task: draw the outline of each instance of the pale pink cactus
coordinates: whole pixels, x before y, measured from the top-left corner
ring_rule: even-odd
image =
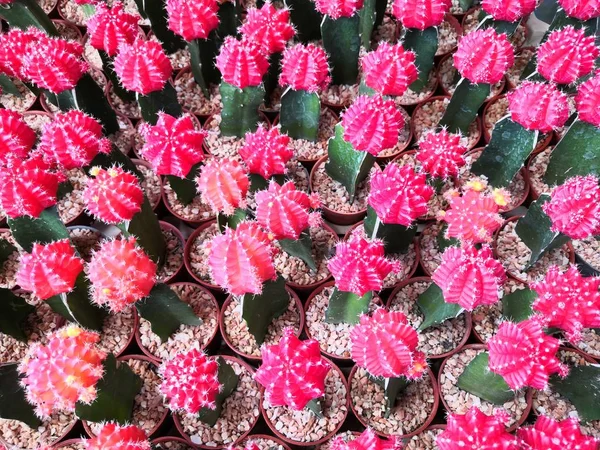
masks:
[[[301,410],[312,400],[322,397],[325,393],[325,379],[331,368],[330,363],[321,356],[319,342],[313,339],[302,341],[295,335],[292,329],[286,328],[280,342],[274,345],[262,345],[262,364],[257,370],[253,378],[265,388],[265,400],[271,406],[288,406],[295,410]]]
[[[421,30],[434,26],[438,26],[443,22],[445,14],[449,12],[451,5],[451,0],[394,0],[392,8],[393,14],[402,24],[405,28],[415,28]]]
[[[572,26],[566,26],[565,28],[551,32],[546,41],[541,44],[537,51],[537,71],[545,78],[550,81],[561,84],[568,84],[573,83],[579,78],[588,74],[593,70],[596,58],[600,55],[600,50],[595,45],[595,35],[587,36],[584,29],[576,29]]]
[[[196,179],[196,184],[204,202],[211,206],[213,211],[227,215],[232,215],[236,208],[246,208],[246,198],[249,188],[250,183],[246,169],[234,158],[222,159],[210,158],[202,167],[200,175]]]
[[[64,113],[55,113],[52,122],[44,126],[38,149],[43,155],[45,160],[51,163],[56,164],[65,169],[79,168],[89,164],[98,153],[110,153],[112,145],[110,139],[103,137],[102,125],[93,118],[79,110],[70,110]]]
[[[158,41],[150,40],[146,41],[138,37],[132,44],[122,44],[119,46],[118,53],[114,60],[114,70],[118,77],[123,87],[128,90],[145,96],[153,92],[162,90],[167,82],[172,73],[172,64]]]
[[[494,196],[474,190],[467,190],[462,196],[457,193],[453,196],[449,197],[449,209],[439,214],[439,219],[447,223],[446,238],[456,238],[464,242],[475,243],[491,242],[495,231],[501,226],[504,221],[499,212],[499,206],[496,202]]]
[[[0,164],[8,163],[7,159],[8,154],[21,159],[26,158],[33,147],[37,139],[35,132],[27,125],[19,113],[6,109],[0,109]]]
[[[559,421],[547,416],[541,415],[537,419],[535,425],[520,428],[517,432],[517,436],[522,450],[597,450],[600,444],[600,442],[593,437],[584,435],[581,430],[579,422],[576,418],[569,418]]]
[[[168,27],[175,33],[183,37],[186,41],[190,42],[196,39],[208,39],[211,32],[217,28],[219,24],[219,19],[218,15],[219,3],[217,0],[166,0],[166,8],[168,16]]]
[[[244,144],[239,150],[239,154],[247,167],[250,173],[257,174],[266,179],[270,179],[273,175],[286,174],[286,165],[290,159],[294,156],[294,150],[289,146],[290,138],[285,134],[281,134],[279,127],[268,128],[260,124],[255,132],[246,132]]]
[[[419,217],[427,213],[428,209],[428,203],[434,193],[433,188],[427,184],[426,174],[418,173],[410,165],[400,166],[394,163],[389,163],[382,172],[379,168],[373,168],[370,179],[370,190],[368,198],[368,203],[375,211],[382,224],[398,224],[408,227]]]
[[[194,349],[184,353],[179,353],[170,359],[163,362],[159,369],[162,380],[160,390],[167,400],[169,408],[173,411],[184,411],[189,414],[196,414],[203,408],[216,409],[216,398],[222,387],[218,379],[218,363],[216,359],[207,357],[203,352],[198,349]]]
[[[397,146],[399,133],[404,125],[404,119],[393,100],[384,98],[378,95],[371,96],[361,95],[354,102],[342,115],[342,124],[344,131],[344,139],[351,144],[356,150],[364,151],[376,156],[382,151]]]
[[[262,83],[262,79],[269,67],[269,62],[258,43],[248,39],[237,40],[234,36],[228,36],[223,43],[219,54],[216,59],[216,65],[222,75],[223,80],[227,83],[240,89],[243,89],[250,86],[257,86]]]
[[[458,134],[448,133],[445,128],[438,132],[432,131],[426,134],[419,143],[419,148],[416,157],[425,172],[435,178],[447,179],[458,175],[459,169],[466,164],[464,154],[468,148],[461,144],[461,136]]]
[[[181,178],[185,178],[193,167],[204,159],[202,144],[207,132],[200,130],[196,130],[191,114],[185,114],[177,118],[163,112],[159,112],[157,122],[154,126],[144,122],[138,129],[145,142],[140,151],[141,157],[150,162],[154,171],[158,175],[171,175]]]
[[[552,84],[525,81],[518,87],[507,94],[507,99],[512,120],[518,123],[528,130],[537,130],[541,132],[549,132],[564,125],[569,117],[568,99],[566,95],[559,90]]]
[[[516,390],[528,387],[543,390],[548,386],[549,376],[556,373],[563,377],[568,374],[569,368],[560,362],[556,355],[561,341],[544,333],[544,325],[537,316],[519,323],[503,322],[500,326],[497,333],[488,341],[489,357],[489,370],[503,377],[510,388]]]
[[[364,0],[315,0],[316,9],[322,14],[330,17],[333,19],[338,19],[344,17],[351,17],[359,10],[363,7]]]
[[[103,3],[98,3],[95,7],[95,13],[87,22],[87,29],[89,40],[89,44],[96,49],[104,51],[107,55],[112,57],[117,54],[119,45],[124,44],[132,44],[135,40],[139,33],[138,24],[138,17],[126,12],[121,1],[115,1],[110,8]]]
[[[44,300],[56,295],[72,291],[78,276],[82,271],[84,266],[83,260],[77,256],[68,239],[64,239],[43,245],[35,242],[30,253],[22,253],[20,257],[19,266],[16,276],[17,284],[23,289],[31,292],[37,297]]]
[[[8,32],[4,33],[0,33],[0,73],[4,73],[12,77],[24,78],[23,69],[24,55],[29,52],[29,48],[36,45],[40,40],[48,38],[44,32],[36,28],[30,28],[25,31],[15,28],[10,28]]]
[[[268,236],[256,222],[241,222],[236,229],[227,228],[224,233],[214,237],[210,244],[210,253],[208,262],[214,282],[235,296],[241,296],[245,294],[261,294],[263,283],[276,277],[272,256],[274,249]]]
[[[255,192],[256,208],[256,221],[264,228],[277,240],[288,239],[297,240],[306,228],[319,226],[321,222],[321,215],[316,212],[310,212],[310,208],[317,208],[321,205],[317,194],[309,195],[302,191],[297,190],[293,182],[289,181],[282,185],[272,181],[267,190]]]
[[[97,395],[96,385],[104,373],[102,363],[107,354],[97,349],[96,344],[100,341],[100,336],[94,332],[85,331],[77,325],[72,324],[60,329],[49,336],[46,345],[33,345],[19,365],[19,371],[23,376],[21,383],[25,390],[27,399],[35,408],[36,415],[42,418],[48,418],[55,412],[74,412],[77,402],[88,404],[95,400]]]
[[[579,119],[600,128],[600,71],[597,71],[594,77],[591,78],[579,85],[575,100]]]
[[[580,20],[586,21],[600,16],[600,0],[558,0],[558,2],[565,11],[568,16],[576,18]]]
[[[405,50],[401,44],[392,44],[384,41],[379,44],[377,49],[366,54],[361,59],[361,65],[363,73],[363,78],[365,85],[383,95],[398,96],[402,96],[408,88],[418,77],[418,72],[415,62],[416,56],[414,52]]]
[[[371,291],[378,291],[382,289],[384,280],[390,273],[399,271],[401,266],[400,262],[386,258],[383,241],[377,240],[368,240],[362,237],[357,233],[353,233],[348,241],[342,241],[337,244],[335,256],[328,261],[328,268],[335,279],[335,285],[340,291],[349,292],[362,296]]]
[[[83,197],[87,210],[93,215],[104,222],[110,224],[116,224],[131,220],[141,209],[144,198],[144,193],[140,185],[139,179],[134,174],[125,171],[119,167],[105,169],[95,166],[90,171],[90,177],[83,192]]]
[[[287,43],[296,33],[290,22],[290,13],[288,8],[277,9],[269,2],[265,2],[261,8],[249,8],[247,12],[247,16],[239,31],[244,37],[258,43],[261,47],[263,52],[267,55],[284,51]]]
[[[501,263],[493,258],[492,252],[489,246],[484,245],[479,251],[471,245],[463,248],[455,247],[448,247],[443,254],[441,263],[432,275],[432,279],[442,290],[445,302],[457,304],[466,310],[471,311],[481,305],[492,305],[499,301],[499,291],[506,278],[505,271]]]
[[[9,154],[5,163],[0,165],[0,202],[0,206],[7,215],[12,218],[23,216],[39,217],[43,210],[56,204],[59,183],[65,180],[64,175],[53,170],[49,164],[43,161],[40,154],[25,159],[21,159]]]
[[[371,428],[368,428],[354,440],[345,441],[340,435],[332,440],[330,446],[330,450],[400,450],[403,448],[401,439],[394,437],[387,439],[379,438]]]
[[[582,277],[576,266],[571,266],[564,274],[558,266],[551,266],[546,273],[544,278],[530,285],[539,296],[533,303],[533,309],[542,316],[548,327],[553,328],[558,328],[564,331],[568,340],[574,344],[582,339],[581,332],[583,328],[600,328],[600,277]]]
[[[515,437],[506,431],[506,427],[508,420],[508,415],[503,412],[499,412],[492,416],[489,416],[480,411],[478,407],[473,406],[464,415],[456,414],[450,414],[447,419],[447,425],[445,430],[436,438],[436,443],[439,450],[465,450],[469,447],[478,450],[519,450],[519,446]]]
[[[316,92],[327,87],[330,81],[328,60],[327,55],[323,49],[312,44],[296,44],[296,45],[286,48],[283,53],[280,83],[283,86],[289,86],[295,90],[304,90],[310,92]]]
[[[479,29],[466,34],[459,42],[457,50],[453,57],[454,64],[460,74],[474,84],[480,83],[493,84],[500,82],[503,78],[506,72],[514,63],[514,49],[506,34],[499,34],[491,27],[483,30]]]
[[[425,355],[417,349],[419,341],[417,331],[409,325],[407,318],[401,311],[390,311],[380,308],[371,315],[364,315],[360,316],[360,324],[353,327],[350,334],[352,359],[361,367],[365,368],[372,376],[390,378],[405,377],[409,379],[421,378],[427,367]]]
[[[112,312],[117,313],[122,311],[130,305],[143,298],[148,296],[156,281],[156,264],[146,255],[142,249],[136,246],[136,240],[133,236],[127,239],[119,239],[103,242],[98,250],[94,252],[90,261],[87,266],[86,271],[92,286],[92,300],[99,305],[108,307]]]
[[[481,5],[483,10],[490,15],[496,20],[500,21],[515,22],[532,13],[537,6],[539,0],[483,0]]]
[[[85,450],[151,450],[151,445],[144,431],[134,425],[119,425],[113,422],[104,424],[95,437],[84,440],[84,444]]]
[[[598,178],[593,175],[588,175],[584,177],[576,176],[568,179],[561,185],[554,188],[551,192],[551,199],[542,206],[543,211],[548,215],[552,222],[552,230],[562,233],[574,239],[583,239],[600,234],[600,188]]]

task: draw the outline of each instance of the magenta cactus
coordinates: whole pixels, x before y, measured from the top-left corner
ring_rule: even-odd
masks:
[[[382,95],[398,96],[402,96],[408,88],[418,77],[418,71],[415,64],[416,56],[413,51],[406,51],[401,44],[390,44],[387,42],[381,42],[377,49],[368,53],[362,57],[361,62],[363,77],[365,85]]]
[[[149,450],[152,448],[145,432],[141,429],[134,425],[128,425],[122,426],[115,423],[105,423],[94,438],[84,440],[85,450]]]
[[[517,436],[522,450],[562,450],[566,449],[589,450],[597,450],[600,441],[591,436],[587,436],[582,433],[578,420],[574,418],[570,418],[559,421],[547,416],[541,415],[537,418],[535,425],[520,428],[517,432]]]
[[[45,35],[42,31],[36,28],[31,28],[25,31],[15,28],[11,28],[8,32],[0,34],[0,72],[4,73],[12,77],[21,78],[26,77],[23,73],[23,67],[24,59],[23,57],[30,47],[36,45],[39,40],[44,39]]]
[[[302,341],[295,335],[292,329],[287,328],[278,344],[263,346],[262,351],[263,364],[257,369],[254,379],[265,388],[265,399],[272,406],[288,406],[295,410],[302,410],[310,401],[322,397],[325,393],[325,379],[331,368],[330,363],[321,356],[319,343],[313,339]]]
[[[538,0],[483,0],[481,4],[483,10],[490,15],[496,20],[500,21],[515,22],[534,12],[534,11],[538,4]]]
[[[555,85],[525,81],[518,87],[507,94],[510,112],[512,120],[518,123],[528,130],[537,130],[541,132],[549,132],[564,125],[569,117],[568,103],[568,99],[566,95],[557,89]]]
[[[600,71],[597,71],[594,77],[591,78],[579,85],[575,100],[579,119],[600,128]]]
[[[317,9],[321,14],[326,15],[335,20],[344,17],[352,17],[363,6],[364,0],[315,0],[315,4]]]
[[[224,81],[240,89],[243,89],[249,86],[257,86],[261,84],[263,76],[267,71],[269,67],[269,63],[267,57],[263,52],[259,44],[249,39],[238,40],[229,35],[225,40],[217,57],[216,62],[217,67],[221,73]]]
[[[333,439],[329,448],[332,450],[398,450],[402,449],[402,442],[398,437],[393,437],[387,440],[378,437],[371,428],[368,428],[354,440],[346,441],[340,436]]]
[[[132,44],[138,35],[138,18],[131,14],[125,12],[122,1],[116,1],[109,7],[103,3],[98,3],[95,7],[95,13],[87,22],[87,27],[90,45],[96,49],[104,51],[107,55],[112,57],[116,55],[121,44]]]
[[[421,30],[431,27],[440,25],[443,21],[445,14],[449,12],[451,5],[451,0],[394,0],[392,8],[393,14],[402,24],[405,28],[415,28]]]
[[[464,166],[466,162],[463,156],[468,149],[460,143],[461,137],[459,134],[449,133],[445,128],[438,132],[432,131],[426,134],[419,143],[419,148],[416,157],[425,172],[435,178],[447,179],[458,175],[460,168]]]
[[[237,160],[232,158],[219,160],[212,158],[207,161],[202,168],[199,177],[196,178],[196,184],[204,202],[208,204],[216,212],[221,212],[227,215],[232,215],[236,208],[245,208],[246,204],[246,196],[249,190],[250,182],[245,169]]]
[[[558,0],[558,2],[565,11],[568,16],[584,21],[586,21],[600,16],[600,2],[597,0],[585,0],[581,1],[575,0]]]
[[[286,47],[287,42],[295,35],[295,31],[289,20],[290,13],[288,9],[276,9],[270,2],[266,2],[261,8],[249,8],[247,14],[247,18],[238,31],[247,39],[258,43],[266,55],[283,52]]]
[[[308,92],[316,92],[321,89],[325,89],[330,81],[327,55],[323,49],[312,44],[296,44],[296,45],[286,48],[283,54],[280,82],[281,86],[289,86],[295,90],[304,90]]]
[[[278,127],[268,129],[261,124],[255,132],[246,133],[244,145],[240,148],[239,153],[250,173],[258,174],[267,180],[274,175],[285,174],[288,161],[292,158],[294,154],[293,150],[289,145],[290,139],[286,134],[282,134]]]
[[[35,132],[25,123],[21,115],[17,112],[6,109],[0,109],[0,164],[5,164],[9,158],[9,155],[14,156],[21,159],[26,158],[33,147],[37,139]]]
[[[215,0],[166,0],[166,8],[168,16],[168,26],[170,30],[179,35],[189,42],[198,39],[208,39],[211,32],[216,29],[219,23],[218,11],[219,3]]]

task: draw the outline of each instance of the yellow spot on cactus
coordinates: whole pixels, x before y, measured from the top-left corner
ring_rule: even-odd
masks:
[[[95,176],[94,177],[98,175],[100,171],[100,167],[96,166],[95,166],[91,168],[89,172],[91,176]]]
[[[275,237],[273,233],[268,233],[268,235],[267,236],[270,241],[272,241],[276,238]]]
[[[111,290],[107,288],[103,288],[105,289],[102,289],[102,293],[106,295],[107,295],[111,294]]]
[[[110,177],[114,177],[118,176],[118,171],[116,169],[112,168],[107,171],[107,172]]]
[[[466,183],[466,188],[474,191],[479,192],[483,191],[486,187],[484,183],[479,180],[473,180]]]
[[[70,375],[66,377],[65,382],[68,385],[73,385],[77,378],[73,375]]]
[[[494,189],[493,193],[493,197],[495,202],[498,206],[507,206],[508,202],[508,199],[506,194],[504,190],[498,189]]]
[[[76,326],[71,326],[67,328],[65,334],[69,337],[74,337],[78,336],[82,333],[82,329]]]

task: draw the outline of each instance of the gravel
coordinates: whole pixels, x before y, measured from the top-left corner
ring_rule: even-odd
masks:
[[[218,226],[215,222],[202,230],[194,239],[190,246],[189,258],[190,258],[189,264],[193,275],[202,280],[208,283],[214,284],[210,273],[210,269],[208,263],[209,251],[209,247],[208,245],[213,237],[219,233]]]
[[[362,211],[366,209],[369,191],[369,182],[368,178],[359,183],[355,193],[355,197],[352,203],[349,202],[349,194],[345,187],[340,183],[332,179],[326,172],[324,162],[318,166],[314,172],[313,185],[313,190],[319,194],[323,206],[333,211],[340,213],[353,213]]]
[[[379,42],[385,41],[393,43],[395,39],[396,35],[397,25],[394,19],[388,15],[384,15],[382,22],[374,31],[372,45],[375,50]]]
[[[152,448],[156,450],[195,450],[195,448],[183,443],[176,441],[169,441],[165,442],[162,442],[158,444],[153,444]]]
[[[406,444],[405,450],[438,450],[436,443],[437,436],[438,436],[444,431],[441,429],[428,429],[412,437]]]
[[[16,275],[19,265],[19,252],[13,237],[9,230],[0,231],[0,239],[5,240],[17,248],[12,252],[0,268],[0,288],[7,289],[13,289],[16,285]]]
[[[114,354],[118,356],[124,351],[128,344],[130,339],[135,334],[135,309],[131,307],[119,313],[109,313],[104,320],[102,330],[100,334],[100,340],[97,345],[99,349],[105,352]]]
[[[161,231],[166,243],[166,257],[164,265],[160,269],[157,274],[157,282],[167,282],[183,267],[184,261],[184,241],[171,229],[165,226],[161,226]]]
[[[81,257],[87,262],[89,262],[91,258],[92,252],[99,249],[103,237],[101,233],[94,229],[83,227],[69,227],[69,238]]]
[[[22,422],[16,420],[0,419],[0,441],[3,440],[10,446],[14,446],[20,450],[29,450],[37,449],[39,445],[50,445],[62,438],[67,429],[76,421],[74,414],[55,413],[48,420],[43,420],[40,426],[35,429],[31,428]]]
[[[331,84],[320,93],[321,102],[339,108],[345,108],[351,105],[354,100],[359,94],[359,87],[357,84],[353,85],[333,85]]]
[[[210,206],[203,202],[200,194],[196,195],[190,204],[185,205],[178,200],[176,194],[172,189],[170,184],[166,178],[163,187],[165,195],[165,199],[171,211],[178,217],[186,221],[196,222],[209,220],[215,216]]]
[[[48,14],[54,9],[58,1],[56,0],[37,0],[37,2],[45,13]]]
[[[315,142],[303,139],[290,139],[290,147],[294,150],[296,159],[297,158],[308,161],[315,161],[327,154],[328,141],[334,134],[335,125],[338,123],[338,117],[332,110],[326,107],[322,107],[320,113],[320,119],[318,131],[317,141]]]
[[[438,28],[438,48],[435,55],[438,56],[444,55],[450,52],[456,48],[458,44],[459,35],[457,31],[447,18],[446,18]]]
[[[239,150],[245,143],[245,139],[234,136],[221,136],[220,130],[219,126],[221,122],[221,114],[213,114],[205,123],[204,127],[208,133],[204,141],[207,149],[210,154],[219,158],[236,157],[238,156]],[[263,124],[268,127],[267,123]]]
[[[395,102],[398,106],[402,106],[415,105],[425,100],[430,97],[433,93],[436,87],[437,78],[436,75],[436,70],[434,67],[430,72],[427,84],[423,88],[420,92],[416,92],[408,88],[402,96],[398,96],[394,97]]]
[[[518,52],[515,56],[515,61],[513,66],[508,69],[506,76],[510,85],[515,87],[521,84],[522,82],[520,78],[522,73],[529,62],[533,57],[535,55],[535,51],[532,49],[525,48]]]
[[[111,105],[115,111],[122,114],[127,117],[131,119],[141,119],[141,110],[137,101],[123,101],[119,96],[115,94],[114,90],[111,83],[108,92],[108,98]]]
[[[161,199],[161,186],[162,182],[160,177],[153,172],[152,169],[141,163],[136,163],[136,168],[141,172],[145,179],[141,182],[141,186],[149,200],[150,204],[151,204],[153,209],[158,205]],[[165,182],[165,186],[169,185]]]
[[[73,221],[83,213],[85,209],[85,203],[83,199],[83,191],[88,178],[82,169],[75,168],[70,170],[66,171],[66,175],[73,188],[73,190],[61,198],[56,205],[59,217],[63,223],[68,224]]]
[[[120,130],[115,133],[108,136],[108,137],[119,149],[123,154],[128,154],[132,147],[132,141],[136,132],[130,120],[122,116],[117,115],[117,119],[119,126]]]
[[[321,445],[317,447],[317,450],[330,450],[332,441],[341,436],[344,442],[350,442],[355,440],[358,438],[359,434],[355,432],[351,431],[346,431],[338,433],[326,442]]]
[[[7,92],[0,92],[0,103],[4,108],[22,113],[31,108],[36,101],[37,96],[28,89],[22,82],[15,78],[9,77],[10,79],[21,93],[21,96],[16,96]]]
[[[241,449],[251,443],[255,444],[261,450],[285,450],[287,449],[280,444],[275,439],[264,437],[258,437],[250,436],[242,441],[239,445]]]
[[[218,113],[222,107],[221,97],[219,89],[219,85],[211,84],[209,87],[209,98],[206,98],[200,87],[194,80],[192,72],[183,70],[174,81],[174,85],[179,103],[186,109],[197,115],[202,115],[206,116]]]
[[[171,63],[173,70],[177,71],[182,69],[190,65],[190,54],[187,45],[182,48],[171,54],[167,55]],[[147,39],[153,41],[160,42],[154,34],[150,33]]]
[[[59,446],[60,450],[85,450],[85,445],[81,439],[79,442],[67,444],[68,445],[61,445]]]
[[[443,223],[439,222],[433,222],[427,224],[421,233],[419,245],[420,257],[420,263],[426,273],[430,275],[438,268],[441,262],[443,252],[440,251],[437,238],[443,227]]]
[[[40,136],[44,126],[52,121],[52,118],[46,113],[42,111],[28,111],[23,117],[24,122],[31,128]]]
[[[438,77],[443,88],[447,91],[449,95],[453,95],[456,89],[458,82],[458,78],[456,78],[457,70],[454,66],[452,56],[448,56],[438,65]],[[501,81],[493,85],[490,93],[485,100],[489,100],[495,96],[499,95],[503,89],[505,82],[503,78]]]
[[[590,237],[582,240],[572,240],[571,242],[577,255],[593,268],[600,271],[600,240],[594,237]]]
[[[81,33],[77,27],[71,25],[67,22],[63,22],[55,20],[52,21],[56,28],[61,38],[75,41],[80,42],[82,41],[82,37]]]
[[[549,146],[541,152],[533,156],[528,167],[531,186],[532,190],[539,195],[551,192],[551,187],[543,181],[543,176],[544,176],[550,160],[551,153],[554,147],[553,146]]]

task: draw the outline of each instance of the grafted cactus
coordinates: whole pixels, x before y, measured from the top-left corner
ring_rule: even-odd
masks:
[[[19,113],[6,109],[0,109],[0,164],[5,164],[10,155],[22,159],[26,157],[35,144],[37,138],[35,133],[25,122]]]
[[[600,72],[597,72],[595,76],[580,84],[575,99],[579,120],[586,122],[600,128]]]
[[[554,85],[543,83],[539,83],[526,81],[514,90],[508,93],[507,97],[509,104],[509,110],[513,121],[518,123],[528,130],[536,130],[542,132],[549,132],[564,125],[567,120],[569,115],[568,106],[568,100],[565,94],[559,91]]]
[[[168,28],[182,37],[189,42],[199,39],[208,39],[211,32],[219,26],[218,7],[218,2],[214,0],[166,0],[166,9],[168,16]]]
[[[239,153],[250,173],[261,175],[266,181],[275,175],[285,174],[288,161],[292,158],[294,154],[293,149],[289,146],[290,138],[286,135],[281,133],[279,128],[268,128],[260,124],[258,128],[254,133],[246,133],[244,145],[240,148]]]
[[[363,5],[363,0],[316,0],[315,2],[317,8],[321,13],[330,17],[335,20],[344,17],[350,17],[356,13]]]
[[[600,16],[600,2],[597,0],[585,0],[581,1],[575,0],[558,0],[558,2],[565,11],[568,16],[584,21],[586,21]]]
[[[10,76],[20,78],[25,77],[22,71],[24,61],[23,57],[28,51],[31,45],[36,45],[39,40],[44,38],[44,33],[37,29],[31,28],[24,31],[16,28],[11,28],[9,31],[0,35],[0,72],[4,73]]]
[[[329,67],[326,54],[323,49],[312,44],[297,44],[286,49],[283,54],[282,67],[280,83],[283,87],[288,86],[293,89],[306,91],[311,93],[326,88],[330,81],[329,72]]]
[[[244,37],[259,44],[264,54],[269,55],[283,52],[288,41],[295,35],[295,31],[289,20],[290,13],[288,9],[276,9],[270,2],[266,2],[261,8],[249,8],[246,19],[240,28],[239,31]]]
[[[576,418],[569,418],[559,421],[544,415],[539,415],[535,424],[530,426],[520,428],[517,432],[517,436],[521,447],[527,450],[561,450],[566,449],[589,450],[596,450],[600,442],[593,437],[584,435],[581,430],[579,422]]]
[[[414,61],[416,57],[414,52],[405,50],[402,44],[390,44],[387,42],[381,42],[377,49],[364,55],[361,60],[364,84],[378,93],[382,95],[397,96],[402,96],[408,88],[418,77],[418,71]]]
[[[533,13],[538,4],[538,0],[483,0],[481,4],[483,10],[488,14],[492,16],[494,20],[510,22],[515,22],[520,20],[529,14]]]
[[[121,425],[111,422],[104,424],[95,437],[84,440],[85,450],[104,450],[108,449],[115,450],[150,450],[151,446],[145,432],[141,429],[134,425]]]
[[[109,7],[103,3],[98,3],[95,7],[95,14],[86,22],[89,39],[89,44],[93,47],[104,52],[110,57],[116,56],[120,44],[132,44],[138,35],[138,18],[132,14],[128,14],[124,9],[123,3],[116,1]]]
[[[236,208],[245,208],[246,204],[246,198],[249,188],[249,180],[245,168],[235,159],[228,159],[218,160],[214,158],[207,161],[201,170],[200,176],[196,178],[196,183],[204,201],[212,207],[213,211],[230,215],[234,213]]]
[[[451,0],[395,0],[393,4],[393,14],[402,24],[405,28],[414,28],[420,30],[424,30],[431,27],[439,26],[442,22],[446,13],[450,10]]]
[[[468,149],[460,143],[461,136],[457,134],[449,133],[445,128],[438,132],[432,131],[426,134],[419,143],[419,148],[416,157],[425,172],[434,178],[447,179],[458,175],[460,167],[464,166],[466,162],[463,156]]]

